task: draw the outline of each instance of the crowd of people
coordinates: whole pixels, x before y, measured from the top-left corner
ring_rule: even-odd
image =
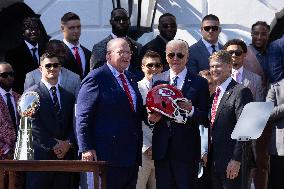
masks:
[[[91,52],[80,43],[81,28],[80,17],[72,12],[65,13],[61,19],[61,30],[63,34],[63,40],[51,40],[46,44],[40,44],[41,31],[38,18],[31,17],[23,19],[22,34],[22,43],[7,52],[4,60],[0,64],[0,160],[13,159],[20,117],[17,111],[17,102],[21,94],[30,91],[36,92],[40,98],[40,105],[32,120],[32,135],[35,160],[63,160],[106,161],[110,163],[107,168],[106,189],[241,189],[242,174],[246,174],[248,189],[252,184],[255,189],[275,189],[282,188],[281,177],[284,171],[284,89],[284,36],[268,44],[270,28],[266,22],[260,20],[251,26],[252,43],[248,45],[240,39],[230,39],[223,45],[218,40],[221,29],[219,18],[212,14],[206,15],[202,20],[200,27],[202,38],[190,47],[184,39],[175,39],[178,25],[175,16],[169,13],[161,15],[158,22],[159,35],[143,46],[128,36],[130,21],[127,11],[121,7],[112,10],[109,21],[112,27],[111,34],[93,46]],[[231,135],[245,105],[251,102],[266,102],[274,102],[274,109],[260,138],[249,142],[247,172],[241,170],[244,143],[231,139]],[[38,189],[52,189],[93,188],[93,173],[41,172],[28,172],[18,177],[17,188]],[[157,111],[147,111],[145,106],[147,93],[155,86],[161,84],[170,84],[180,90],[187,101],[179,102],[176,108],[181,108],[189,112],[185,122],[177,123]],[[8,176],[5,175],[5,187],[8,187]],[[202,166],[203,174],[199,174]]]

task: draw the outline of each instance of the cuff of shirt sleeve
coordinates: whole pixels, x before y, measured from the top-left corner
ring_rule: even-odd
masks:
[[[188,116],[191,117],[192,117],[192,116],[194,112],[194,106],[192,106],[192,109]]]

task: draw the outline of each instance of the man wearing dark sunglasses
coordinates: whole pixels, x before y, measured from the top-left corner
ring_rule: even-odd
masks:
[[[142,159],[142,166],[139,168],[137,184],[136,188],[138,189],[142,189],[148,186],[147,188],[150,189],[155,189],[156,187],[155,173],[154,162],[152,159],[152,129],[148,128],[150,127],[143,122],[142,123],[143,136]],[[153,76],[162,72],[163,68],[160,55],[156,52],[152,51],[147,51],[142,60],[142,71],[144,72],[145,76],[142,80],[138,82],[138,87],[142,97],[143,101],[143,106],[144,104],[145,106],[147,93],[149,92],[151,86],[150,85]]]
[[[188,67],[190,71],[196,73],[197,75],[200,71],[204,70],[209,69],[209,63],[208,59],[211,54],[222,49],[222,45],[218,42],[218,38],[221,31],[220,23],[218,17],[212,14],[209,14],[204,17],[202,21],[201,28],[200,27],[202,37],[199,41],[191,46],[190,45],[189,52],[189,58]]]
[[[15,143],[16,143],[17,129],[19,121],[19,117],[17,111],[17,102],[20,96],[19,94],[15,93],[12,89],[13,84],[14,80],[14,74],[12,66],[6,62],[0,62],[0,137],[0,160],[9,160],[13,159]],[[6,175],[4,179],[4,183],[5,187],[3,188],[8,188],[8,175]]]
[[[200,144],[199,125],[209,126],[208,114],[209,106],[209,93],[208,82],[200,76],[191,73],[186,67],[188,60],[188,46],[186,42],[182,40],[172,40],[167,43],[166,50],[166,58],[170,68],[169,70],[157,75],[153,76],[152,84],[164,83],[168,83],[176,86],[180,90],[182,91],[184,97],[191,101],[188,102],[178,103],[180,107],[189,111],[188,121],[184,124],[171,121],[157,112],[149,113],[148,120],[154,123],[152,148],[153,152],[153,158],[155,162],[155,168],[157,189],[191,188],[197,188],[197,182],[198,168],[200,160]]]
[[[139,79],[143,79],[143,74],[141,70],[141,64],[139,60],[140,53],[142,45],[131,38],[126,34],[128,33],[130,26],[130,20],[128,12],[123,8],[114,8],[111,13],[111,17],[109,21],[112,28],[112,33],[101,41],[94,45],[92,51],[91,60],[90,58],[91,69],[94,69],[100,67],[106,63],[107,45],[108,42],[113,39],[118,38],[126,38],[129,43],[132,52],[130,65],[129,66],[128,70],[135,74]]]
[[[164,71],[167,70],[168,70],[168,66],[166,58],[165,49],[166,51],[166,43],[167,45],[168,41],[173,40],[176,34],[177,30],[177,25],[175,16],[169,13],[166,13],[159,17],[159,26],[158,24],[159,35],[157,35],[157,37],[146,44],[142,47],[141,54],[140,56],[143,57],[145,53],[149,50],[151,50],[157,52],[161,55],[163,67],[164,67]]]
[[[76,144],[73,127],[73,110],[75,101],[75,97],[69,92],[68,92],[58,84],[58,78],[61,67],[61,65],[56,54],[44,53],[40,59],[40,66],[39,68],[42,74],[41,81],[30,88],[26,91],[35,91],[40,96],[40,104],[39,109],[36,113],[32,122],[32,129],[34,152],[34,160],[74,160],[76,153],[74,146]],[[40,186],[44,189],[55,189],[60,188],[69,189],[75,186],[73,173],[53,172],[27,172],[27,188],[31,189],[35,189]]]

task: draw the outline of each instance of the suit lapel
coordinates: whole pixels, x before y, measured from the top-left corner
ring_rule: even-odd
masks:
[[[87,61],[88,58],[87,53],[87,49],[81,45],[80,46],[83,50],[83,51],[85,58],[85,72],[83,74],[84,76],[87,75],[88,71],[89,73],[90,67],[88,59]]]
[[[50,94],[46,86],[41,82],[39,84],[39,88],[41,93],[40,98],[43,98],[39,101],[42,103],[45,103],[48,107],[49,110],[52,110],[52,111],[50,111],[54,117],[56,117],[55,112],[53,110],[53,101],[51,98]]]
[[[191,82],[192,78],[192,76],[188,70],[183,84],[183,85],[181,90],[183,94],[186,94],[186,89],[187,91],[190,87]]]
[[[210,54],[207,49],[205,45],[201,39],[200,39],[198,43],[198,47],[200,48],[201,56],[206,57],[210,57]]]
[[[215,121],[217,120],[224,105],[228,99],[231,95],[232,94],[232,90],[237,83],[232,79],[232,80],[227,87],[226,90],[223,95],[218,106],[216,114]]]
[[[0,97],[0,109],[3,115],[6,115],[7,120],[4,121],[8,122],[8,127],[12,128],[14,124],[13,123],[12,119],[11,119],[9,111],[7,105],[4,100],[1,94]]]

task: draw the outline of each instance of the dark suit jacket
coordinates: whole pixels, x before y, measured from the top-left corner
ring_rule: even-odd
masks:
[[[156,38],[150,41],[142,47],[140,55],[141,59],[141,61],[143,57],[147,51],[147,50],[151,50],[157,52],[161,56],[163,67],[164,65],[164,70],[168,70],[169,69],[168,64],[166,58],[166,42],[158,35]]]
[[[197,74],[201,71],[204,70],[209,69],[209,62],[208,58],[210,57],[210,54],[207,49],[205,45],[202,40],[201,38],[198,42],[189,47],[189,61],[187,66],[190,71]],[[222,49],[223,47],[222,45],[218,43],[219,47],[219,49]]]
[[[208,85],[207,81],[203,78],[192,73],[188,71],[183,85],[182,92],[185,98],[191,100],[194,107],[194,112],[192,116],[188,120],[185,124],[181,124],[174,122],[170,122],[170,127],[167,124],[168,119],[164,118],[162,119],[154,126],[152,142],[153,155],[153,159],[156,160],[170,159],[184,162],[193,163],[197,166],[200,159],[200,142],[199,125],[204,125],[208,126],[209,122],[208,118],[209,102],[209,92]],[[170,81],[169,71],[167,71],[153,77],[153,83],[161,81]]]
[[[76,128],[80,153],[81,152],[92,150],[96,150],[98,160],[108,161],[115,166],[133,166],[141,163],[142,135],[142,123],[143,111],[142,98],[139,92],[137,84],[133,78],[133,74],[127,71],[125,71],[126,76],[136,94],[137,99],[136,106],[136,112],[132,111],[126,94],[106,64],[97,69],[91,71],[90,73],[82,82],[77,101],[76,116]]]
[[[251,91],[247,88],[240,84],[238,84],[232,79],[227,88],[218,106],[215,119],[212,130],[212,152],[211,150],[212,159],[215,163],[215,168],[217,172],[224,175],[228,164],[231,159],[241,162],[242,148],[242,143],[238,142],[235,140],[231,139],[231,134],[244,107],[248,103],[253,101],[253,97]]]
[[[39,63],[34,62],[34,61],[31,54],[29,49],[25,43],[24,40],[19,46],[15,48],[8,51],[5,56],[5,60],[11,64],[13,68],[13,69],[16,73],[13,90],[18,93],[22,94],[24,90],[24,83],[26,74],[31,71],[38,68],[39,67]],[[39,52],[39,57],[43,54],[44,50],[39,43],[38,54]]]
[[[62,118],[63,119],[59,120],[54,111],[53,102],[48,90],[46,86],[41,82],[40,82],[28,89],[28,91],[33,91],[37,92],[40,98],[40,105],[39,109],[36,113],[32,122],[32,130],[34,149],[34,160],[56,160],[57,158],[52,149],[56,144],[55,138],[62,140],[70,140],[71,143],[75,145],[76,144],[75,140],[73,127],[72,123],[73,119],[73,108],[75,100],[74,96],[70,93],[63,89],[64,88],[59,87],[60,97],[60,101],[62,114]],[[74,159],[74,152],[71,147],[64,159]]]
[[[111,34],[104,39],[93,46],[91,58],[90,62],[91,66],[91,69],[93,69],[101,67],[106,61],[107,47],[107,43],[114,38],[112,36]],[[138,81],[143,78],[144,75],[141,69],[141,63],[139,59],[141,48],[142,45],[139,43],[128,37],[127,38],[130,43],[132,54],[130,64],[128,71],[129,71],[136,75]]]
[[[91,53],[88,49],[81,45],[80,46],[83,50],[85,57],[86,63],[85,68],[85,72],[83,73],[83,77],[80,73],[80,68],[78,63],[77,63],[75,58],[72,52],[67,45],[65,45],[67,50],[68,50],[68,54],[66,58],[63,61],[63,67],[64,67],[77,74],[80,75],[80,76],[82,80],[85,76],[86,77],[90,70],[90,61]]]

